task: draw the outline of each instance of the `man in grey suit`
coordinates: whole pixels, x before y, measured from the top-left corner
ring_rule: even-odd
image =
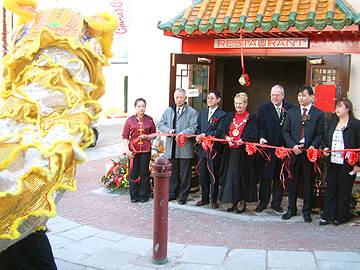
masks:
[[[178,204],[185,204],[190,191],[191,175],[191,170],[192,160],[194,156],[193,146],[195,142],[194,138],[186,138],[186,144],[182,147],[179,146],[174,137],[166,137],[165,157],[170,159],[172,166],[172,174],[170,178],[169,191],[169,201],[175,200],[178,194]],[[182,89],[177,89],[174,94],[174,99],[175,103],[166,109],[157,125],[157,129],[161,132],[167,133],[186,134],[195,134],[197,127],[197,114],[196,110],[186,104],[186,92]]]

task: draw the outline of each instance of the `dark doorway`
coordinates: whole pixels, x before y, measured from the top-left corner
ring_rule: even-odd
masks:
[[[306,76],[306,57],[245,57],[245,68],[250,77],[251,85],[248,89],[243,88],[238,81],[241,74],[241,67],[240,56],[235,57],[221,57],[217,58],[217,86],[223,93],[223,102],[222,106],[225,111],[234,111],[233,99],[236,94],[241,91],[245,91],[249,97],[249,103],[248,107],[250,112],[256,113],[258,106],[270,100],[270,90],[273,85],[280,84],[284,86],[285,90],[285,99],[294,104],[297,104],[297,94],[296,96],[297,87],[305,84]]]

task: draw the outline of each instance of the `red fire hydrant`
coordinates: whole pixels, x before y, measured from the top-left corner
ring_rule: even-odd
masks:
[[[152,262],[155,264],[165,264],[168,262],[167,255],[168,227],[168,202],[169,182],[169,178],[171,175],[171,163],[167,158],[163,157],[158,157],[155,161],[153,168],[154,184],[154,218],[153,241],[153,257]]]

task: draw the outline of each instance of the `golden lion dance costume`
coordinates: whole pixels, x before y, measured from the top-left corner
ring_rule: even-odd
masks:
[[[90,126],[102,109],[96,100],[104,94],[104,78],[102,72],[103,65],[107,64],[107,58],[111,56],[111,47],[114,31],[118,25],[116,19],[106,13],[84,18],[74,10],[57,8],[39,12],[35,11],[36,3],[32,0],[4,0],[4,7],[19,15],[21,23],[13,34],[9,52],[3,60],[3,82],[0,101],[0,252],[46,223],[47,219],[56,215],[56,203],[65,190],[76,190],[75,177],[76,164],[86,159],[83,149],[92,143],[93,136]]]

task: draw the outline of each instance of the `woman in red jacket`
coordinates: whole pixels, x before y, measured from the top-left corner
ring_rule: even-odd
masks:
[[[149,164],[151,156],[151,143],[149,135],[156,132],[155,125],[152,118],[145,114],[146,106],[146,101],[142,98],[137,98],[134,105],[136,113],[128,118],[125,123],[122,135],[123,143],[125,147],[127,156],[131,159],[133,159],[132,167],[129,176],[129,190],[131,202],[134,203],[139,201],[144,202],[148,201],[150,196],[150,179]]]

